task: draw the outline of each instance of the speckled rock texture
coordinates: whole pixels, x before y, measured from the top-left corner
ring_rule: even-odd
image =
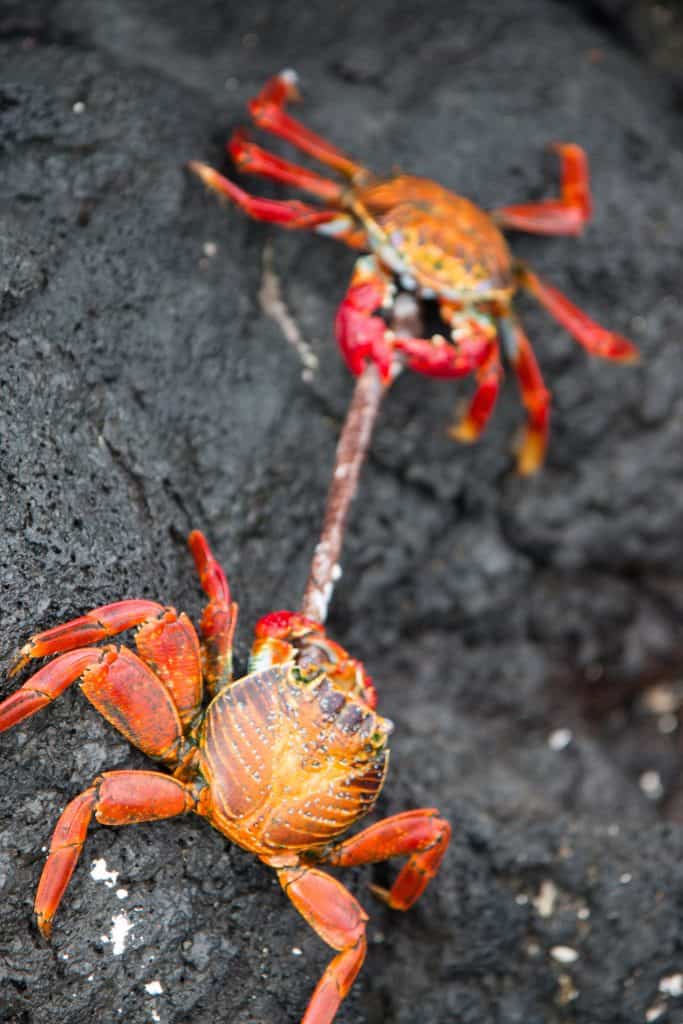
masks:
[[[511,378],[486,437],[471,449],[454,446],[445,430],[471,382],[446,383],[403,375],[386,398],[353,514],[330,622],[332,634],[369,665],[394,730],[391,770],[377,812],[436,805],[454,824],[454,841],[439,878],[411,912],[402,916],[376,904],[364,886],[395,868],[363,868],[342,876],[370,912],[368,961],[337,1019],[340,1024],[677,1024],[683,1021],[683,798],[679,720],[683,598],[682,127],[670,82],[576,5],[537,0],[437,2],[169,3],[111,0],[4,3],[0,3],[0,646],[3,669],[26,636],[109,600],[146,595],[198,614],[202,601],[184,539],[191,526],[205,530],[228,571],[242,610],[236,655],[242,667],[256,616],[300,601],[341,422],[353,387],[332,341],[332,321],[355,257],[334,243],[257,224],[215,201],[182,168],[193,156],[227,166],[221,145],[266,77],[286,65],[301,73],[305,121],[380,171],[400,165],[490,205],[556,194],[557,166],[543,151],[549,140],[576,140],[589,150],[597,212],[582,239],[514,238],[513,249],[601,321],[638,340],[642,365],[626,369],[591,360],[530,300],[519,306],[555,397],[548,468],[533,481],[515,477],[511,449],[522,416]],[[117,829],[94,826],[48,945],[38,935],[30,910],[46,846],[59,810],[101,770],[150,765],[101,719],[74,688],[49,709],[0,738],[0,1020],[5,1024],[279,1024],[298,1021],[330,953],[284,898],[273,873],[196,818]],[[267,252],[290,314],[319,363],[311,376],[260,298]]]

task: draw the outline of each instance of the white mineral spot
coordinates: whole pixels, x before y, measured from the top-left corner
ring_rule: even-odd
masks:
[[[619,880],[620,884],[624,885],[629,884],[632,880],[632,873],[625,872],[619,876]]]
[[[548,738],[548,745],[552,751],[561,751],[567,748],[572,740],[573,736],[572,731],[567,728],[560,728],[553,731]]]
[[[546,918],[552,915],[558,892],[557,888],[551,880],[545,880],[541,882],[538,895],[533,902],[533,904],[540,916]]]
[[[104,935],[100,936],[103,943],[111,943],[113,955],[117,956],[122,955],[125,950],[128,933],[132,930],[133,925],[124,912],[120,912],[112,917],[112,928],[109,936]]]
[[[113,888],[118,878],[118,871],[109,871],[105,858],[92,861],[91,870],[91,877],[96,881],[103,881],[108,888]]]
[[[558,997],[558,1001],[560,1005],[565,1005],[578,998],[579,992],[576,988],[570,975],[564,973],[559,975],[558,980],[558,986],[559,990]]]
[[[669,712],[667,712],[660,715],[657,720],[657,728],[660,733],[664,735],[668,735],[674,732],[678,729],[678,718],[676,714]]]
[[[520,893],[515,896],[515,901],[518,905],[523,906],[529,904],[529,898],[525,893]]]
[[[577,910],[577,917],[581,920],[586,920],[590,918],[590,909],[587,907],[582,907]]]
[[[122,900],[127,898],[128,894],[128,890],[124,888],[120,888],[116,890],[116,895],[118,899]]]
[[[342,576],[342,569],[339,564],[335,564],[332,569],[331,573],[332,581],[337,582]]]
[[[611,837],[617,837],[620,833],[620,826],[617,824],[610,824],[607,829],[607,834]]]
[[[659,800],[663,794],[664,790],[660,774],[655,770],[647,770],[640,775],[639,784],[642,791],[650,800]]]
[[[649,1024],[661,1018],[666,1013],[667,1007],[666,1003],[662,1002],[654,1003],[650,1008],[647,1009],[645,1016],[645,1021]]]
[[[293,955],[298,957],[303,955],[303,951],[298,947],[293,947],[291,951],[292,955]]]
[[[81,115],[85,110],[85,103],[81,101],[76,101],[72,107],[72,111],[76,114]]]
[[[668,976],[661,977],[658,987],[659,991],[664,994],[677,998],[683,996],[683,973],[679,973]]]
[[[208,258],[213,258],[216,254],[218,250],[218,247],[216,243],[212,241],[206,241],[202,247],[203,254]]]
[[[671,713],[676,711],[680,704],[680,697],[671,685],[663,684],[652,687],[643,695],[642,702],[647,710],[653,713],[658,714]]]
[[[571,947],[559,945],[551,948],[550,954],[558,963],[568,964],[575,963],[579,957],[579,953]]]
[[[145,990],[149,995],[154,996],[161,995],[163,992],[163,988],[159,980],[154,980],[145,984]]]
[[[158,1022],[162,1021],[160,1016],[156,1010],[152,1009],[151,1014],[151,1018],[154,1022]]]

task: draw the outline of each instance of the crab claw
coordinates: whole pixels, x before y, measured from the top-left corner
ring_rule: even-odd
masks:
[[[255,636],[259,639],[268,637],[287,640],[301,636],[312,631],[324,634],[324,629],[321,624],[296,612],[282,610],[267,614],[258,620],[255,629]]]
[[[255,630],[256,638],[251,650],[250,667],[252,671],[295,660],[298,668],[308,671],[324,671],[337,689],[357,696],[373,710],[377,705],[377,694],[371,678],[366,672],[362,662],[351,657],[343,647],[329,638],[321,624],[297,612],[277,611],[263,616],[257,623]]]

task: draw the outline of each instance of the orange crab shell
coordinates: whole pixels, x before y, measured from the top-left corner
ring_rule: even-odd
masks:
[[[405,175],[365,186],[353,192],[352,208],[363,221],[378,256],[393,271],[413,276],[421,288],[447,299],[509,300],[515,289],[511,266],[511,255],[505,239],[489,215],[467,199],[451,192],[431,180]]]
[[[239,845],[275,866],[298,863],[297,852],[325,845],[371,809],[383,785],[388,765],[387,739],[393,727],[389,719],[382,718],[356,698],[338,691],[324,674],[311,684],[297,681],[292,663],[255,672],[219,692],[207,711],[199,738],[199,767],[208,787],[200,795],[200,811],[214,826]]]

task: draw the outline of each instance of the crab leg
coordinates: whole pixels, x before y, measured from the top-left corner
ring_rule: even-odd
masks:
[[[32,636],[19,653],[8,674],[13,676],[22,670],[30,660],[69,650],[113,636],[164,612],[163,605],[147,600],[125,600],[96,608],[80,617]]]
[[[351,179],[364,172],[363,167],[352,160],[344,153],[285,113],[284,106],[287,101],[300,99],[297,87],[298,76],[292,69],[286,69],[268,80],[259,94],[248,103],[248,108],[255,123],[260,127],[288,141],[303,151],[340,172]]]
[[[484,429],[493,411],[498,396],[502,375],[499,347],[497,342],[492,345],[488,355],[477,371],[477,387],[465,414],[457,424],[450,428],[449,435],[459,441],[466,443],[474,442],[480,435]]]
[[[99,660],[102,653],[99,649],[85,648],[65,653],[33,675],[23,686],[0,703],[0,733],[21,722],[54,701],[58,696],[82,675],[85,670]]]
[[[237,130],[226,147],[239,171],[259,175],[294,186],[309,192],[333,204],[338,204],[342,200],[343,190],[341,185],[312,171],[283,159],[272,154],[250,141],[242,130]]]
[[[188,165],[189,169],[198,175],[207,187],[231,199],[253,219],[276,223],[285,228],[292,229],[312,229],[339,219],[343,221],[343,226],[352,226],[352,218],[333,210],[323,210],[297,200],[270,200],[251,195],[230,180],[202,162],[192,160]]]
[[[437,809],[419,809],[392,816],[373,825],[335,847],[324,859],[325,863],[335,866],[352,866],[380,861],[396,856],[408,855],[408,859],[389,891],[373,885],[372,891],[393,909],[407,910],[415,903],[438,870],[449,843],[451,832],[450,824],[440,817]]]
[[[545,387],[542,375],[530,343],[518,320],[511,316],[501,320],[500,327],[506,353],[514,370],[520,390],[522,402],[528,413],[527,423],[517,457],[517,467],[519,474],[525,476],[535,473],[543,463],[548,442],[551,394]]]
[[[105,773],[94,781],[93,785],[71,801],[61,815],[53,834],[49,852],[38,887],[34,907],[39,929],[45,938],[49,938],[52,928],[52,922],[79,858],[93,813],[97,821],[106,825],[120,825],[159,820],[184,814],[194,809],[196,802],[190,788],[172,777],[150,771],[120,771]]]
[[[515,269],[520,285],[533,294],[542,306],[591,354],[622,363],[636,363],[639,359],[639,352],[635,345],[628,339],[599,325],[580,309],[570,302],[557,288],[543,281],[529,268],[521,264]]]
[[[203,612],[200,624],[200,630],[203,642],[202,649],[204,664],[204,673],[209,691],[213,695],[232,680],[232,647],[238,612],[238,604],[232,601],[229,585],[223,569],[215,558],[204,535],[196,529],[189,534],[188,543],[200,580],[201,585],[209,600]]]
[[[17,691],[0,704],[0,731],[4,731],[40,710],[53,701],[70,685],[80,679],[83,693],[93,706],[120,732],[131,742],[150,756],[172,763],[176,761],[183,730],[179,715],[171,693],[157,675],[129,649],[110,646],[103,648],[81,648],[61,655],[36,673]]]
[[[347,889],[335,879],[319,870],[306,868],[283,868],[278,871],[279,880],[289,898],[308,923],[327,944],[339,952],[328,965],[311,997],[301,1024],[331,1024],[341,1003],[348,993],[364,961],[367,945],[365,933],[367,914]]]
[[[550,147],[559,155],[561,163],[561,198],[507,206],[494,210],[491,215],[499,226],[533,233],[551,235],[579,235],[591,216],[592,208],[587,155],[584,150],[576,144],[566,143],[556,143]]]

